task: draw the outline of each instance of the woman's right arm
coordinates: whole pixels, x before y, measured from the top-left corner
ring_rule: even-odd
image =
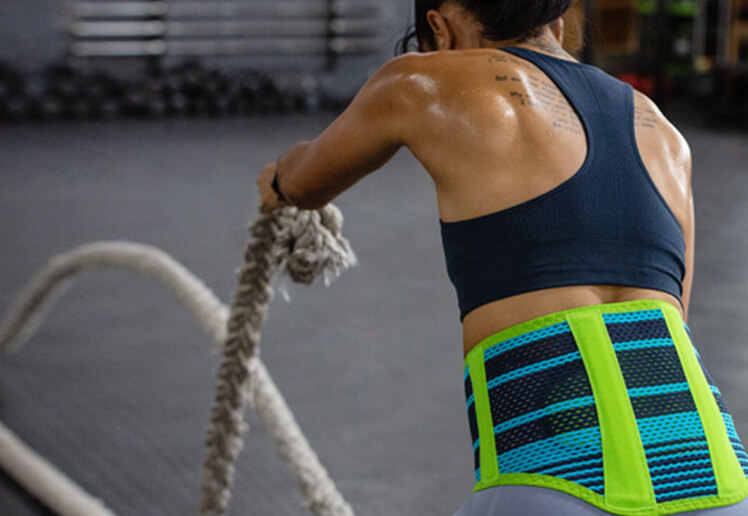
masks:
[[[280,158],[278,164],[278,187],[291,203],[305,209],[319,209],[368,174],[379,169],[403,146],[408,144],[419,130],[427,94],[418,79],[416,71],[421,56],[407,54],[391,60],[383,65],[365,84],[348,107],[325,131],[312,141],[299,142]]]

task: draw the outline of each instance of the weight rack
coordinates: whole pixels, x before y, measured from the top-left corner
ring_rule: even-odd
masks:
[[[81,59],[135,57],[155,59],[168,57],[279,56],[325,56],[328,69],[333,69],[338,56],[348,54],[361,55],[381,53],[385,40],[382,32],[387,14],[381,4],[373,1],[329,0],[246,0],[242,1],[186,0],[118,1],[111,0],[76,1],[70,3],[69,41],[68,52],[71,57]]]

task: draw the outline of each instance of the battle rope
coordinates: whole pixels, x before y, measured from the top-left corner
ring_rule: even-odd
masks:
[[[337,490],[302,433],[291,412],[259,357],[260,328],[265,319],[268,303],[273,294],[272,281],[283,281],[284,277],[308,284],[321,274],[327,284],[344,269],[355,264],[355,257],[347,241],[342,236],[342,214],[330,204],[325,209],[313,212],[287,208],[259,218],[250,228],[251,237],[246,250],[246,263],[240,273],[240,282],[231,313],[202,282],[164,252],[152,247],[126,242],[103,242],[86,245],[51,259],[46,267],[34,276],[0,322],[0,351],[18,350],[40,325],[46,312],[79,272],[109,266],[127,268],[154,278],[167,286],[198,320],[202,327],[224,351],[207,445],[201,503],[201,515],[222,515],[227,511],[235,461],[242,446],[244,402],[254,408],[274,442],[280,457],[298,481],[309,509],[318,516],[353,516],[353,511]],[[112,512],[35,454],[0,423],[0,466],[49,508],[62,516],[112,516]]]
[[[25,444],[0,422],[0,466],[7,472],[34,497],[62,516],[116,516],[104,504],[84,491],[62,473],[57,470]]]
[[[240,273],[239,288],[234,297],[217,385],[210,427],[208,431],[200,511],[202,516],[219,516],[227,513],[235,462],[242,447],[243,417],[247,391],[257,390],[254,384],[258,377],[256,367],[259,354],[260,330],[265,320],[268,302],[274,292],[271,283],[274,272],[284,273],[297,282],[311,284],[317,276],[324,275],[327,282],[342,270],[355,264],[355,257],[347,241],[342,236],[342,216],[336,208],[330,207],[320,211],[300,211],[294,208],[284,209],[275,217],[263,216],[249,229],[252,237],[245,254],[245,264]],[[279,442],[278,451],[284,462],[295,467],[291,469],[299,481],[310,510],[316,515],[345,516],[352,514],[352,510],[339,494],[323,469],[305,467],[317,461],[308,445],[300,447],[295,441]],[[296,454],[303,449],[310,456],[300,461]],[[304,439],[299,431],[295,439]],[[277,425],[268,430],[280,431]]]

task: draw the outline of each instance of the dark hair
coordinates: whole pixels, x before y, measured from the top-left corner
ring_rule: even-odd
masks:
[[[496,41],[506,40],[518,37],[525,40],[536,36],[540,33],[539,29],[563,15],[575,0],[451,0],[475,15],[484,28],[482,37]],[[415,39],[421,52],[425,47],[436,48],[434,36],[426,18],[426,13],[432,9],[437,9],[448,0],[415,0],[415,24],[408,29],[408,34],[397,44],[397,53],[405,53],[409,51],[411,41]]]

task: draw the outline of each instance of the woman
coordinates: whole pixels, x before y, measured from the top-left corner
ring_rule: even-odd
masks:
[[[369,173],[380,168],[405,145],[428,171],[435,185],[448,270],[458,294],[463,327],[467,405],[476,463],[476,488],[457,516],[502,515],[671,514],[692,511],[723,516],[748,514],[748,460],[718,390],[701,364],[686,325],[693,273],[694,224],[690,151],[684,139],[648,98],[596,68],[579,63],[562,49],[563,16],[572,0],[416,0],[419,53],[404,54],[384,64],[362,88],[350,106],[315,140],[296,144],[276,163],[266,166],[258,182],[264,211],[288,204],[310,209],[320,208]]]

